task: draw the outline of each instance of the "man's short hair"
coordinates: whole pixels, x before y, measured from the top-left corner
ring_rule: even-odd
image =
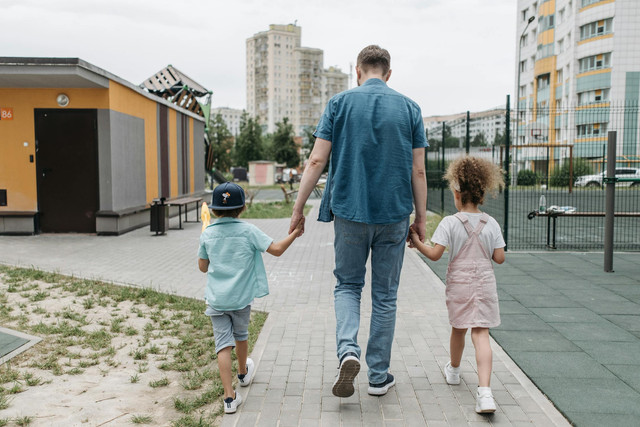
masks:
[[[377,69],[382,72],[383,76],[387,74],[390,68],[390,55],[388,51],[376,45],[369,45],[360,52],[357,58],[357,65],[363,72],[367,72],[371,69]]]

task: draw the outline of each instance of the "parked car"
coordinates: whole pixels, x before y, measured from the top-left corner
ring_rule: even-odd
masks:
[[[602,172],[594,175],[585,175],[578,177],[575,183],[575,187],[601,187],[603,184],[603,178],[606,174],[606,172]],[[636,178],[640,180],[640,169],[634,168],[616,168],[615,176],[618,178]],[[616,186],[624,187],[635,186],[640,186],[640,181],[633,182],[629,181],[624,181],[622,182],[617,182]]]

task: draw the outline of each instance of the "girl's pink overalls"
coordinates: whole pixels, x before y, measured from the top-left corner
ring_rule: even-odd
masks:
[[[492,254],[488,254],[478,237],[487,223],[489,217],[485,212],[481,217],[478,225],[474,231],[466,216],[458,212],[454,216],[462,222],[469,237],[454,258],[449,262],[446,280],[446,301],[451,327],[463,329],[476,327],[489,328],[500,325],[500,318],[496,282],[492,262]]]

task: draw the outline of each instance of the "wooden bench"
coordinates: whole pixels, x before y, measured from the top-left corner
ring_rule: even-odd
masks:
[[[174,199],[168,200],[165,203],[169,206],[178,206],[179,212],[179,229],[183,229],[182,224],[182,208],[185,207],[184,217],[185,215],[184,221],[185,223],[190,222],[199,222],[200,220],[199,212],[200,208],[200,204],[202,200],[202,197],[182,197]],[[195,211],[196,221],[188,221],[187,217],[188,209],[188,204],[195,203],[196,207]]]
[[[281,188],[284,194],[286,204],[290,203],[291,199],[291,196],[295,195],[298,191],[299,190],[290,190],[288,191],[284,185],[281,185]]]
[[[606,217],[606,212],[579,212],[549,211],[545,212],[533,211],[528,214],[528,219],[532,219],[537,216],[542,217],[547,217],[547,231],[546,246],[552,249],[557,249],[556,244],[556,221],[558,217]],[[614,212],[614,217],[640,217],[640,212]]]

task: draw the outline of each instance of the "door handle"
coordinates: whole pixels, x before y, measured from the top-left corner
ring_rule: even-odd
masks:
[[[42,171],[42,176],[45,177],[46,177],[46,174],[52,172],[52,169],[50,168],[43,168]]]

